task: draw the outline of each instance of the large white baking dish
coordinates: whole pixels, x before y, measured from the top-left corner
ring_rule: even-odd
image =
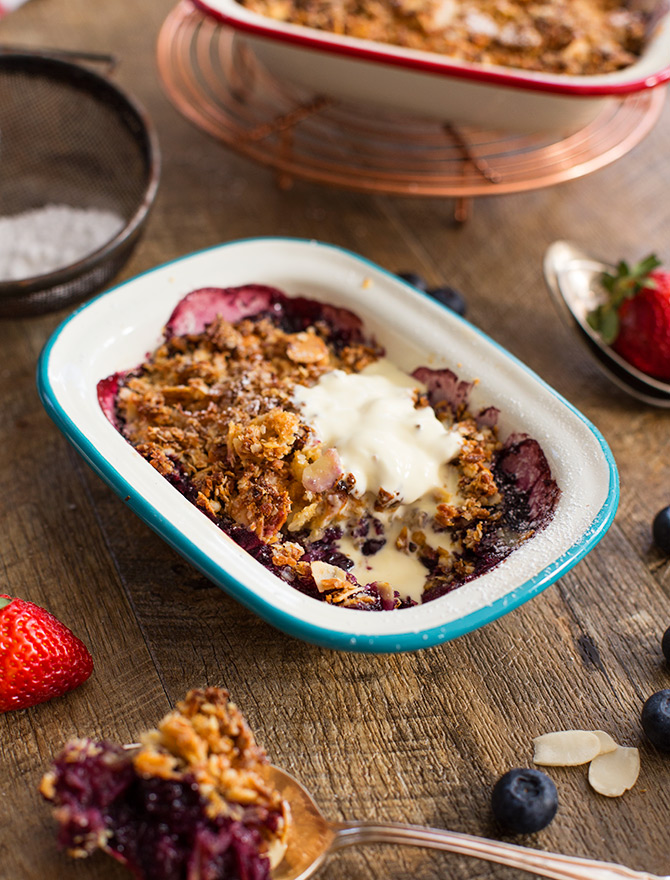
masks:
[[[234,0],[195,0],[196,5],[237,31],[252,48],[259,60],[277,77],[319,93],[351,101],[369,103],[405,113],[480,127],[528,132],[548,131],[559,133],[573,131],[592,121],[608,102],[670,81],[670,12],[667,0],[659,0],[647,46],[640,60],[626,69],[598,76],[568,76],[462,62],[432,53],[409,49],[277,21],[249,10]]]
[[[585,418],[525,366],[466,321],[381,268],[352,253],[330,245],[293,239],[271,238],[233,242],[177,260],[125,283],[84,306],[61,325],[44,348],[38,368],[38,387],[48,413],[94,469],[133,510],[181,554],[242,603],[279,628],[298,637],[333,648],[370,652],[414,650],[446,641],[492,621],[536,595],[572,567],[603,537],[613,518],[619,497],[616,467],[603,437]],[[471,396],[474,411],[491,404],[499,407],[501,435],[524,431],[540,442],[562,494],[552,520],[544,530],[520,546],[496,568],[440,598],[405,610],[370,612],[335,607],[302,594],[265,569],[174,488],[114,429],[99,405],[96,390],[99,380],[138,365],[161,340],[163,327],[177,302],[192,289],[215,286],[236,286],[253,282],[277,286],[289,295],[304,295],[355,311],[397,365],[409,372],[420,365],[452,367],[464,380],[481,380]]]

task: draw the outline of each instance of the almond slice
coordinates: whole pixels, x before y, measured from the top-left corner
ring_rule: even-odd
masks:
[[[333,487],[344,472],[338,452],[335,448],[327,448],[318,459],[305,467],[302,474],[302,485],[309,491],[315,493],[323,492]]]
[[[598,756],[590,763],[588,777],[591,787],[597,792],[608,797],[618,797],[633,786],[638,778],[640,767],[639,752],[637,748],[617,746],[616,750]]]
[[[350,586],[344,570],[331,564],[320,561],[315,561],[310,564],[313,578],[319,592]]]
[[[600,755],[609,753],[615,751],[619,746],[609,734],[601,730],[594,730],[593,732],[599,740],[600,744]]]
[[[533,760],[535,764],[547,766],[574,766],[587,763],[600,754],[601,742],[594,732],[582,730],[569,730],[549,733],[538,737],[533,740],[535,748]]]

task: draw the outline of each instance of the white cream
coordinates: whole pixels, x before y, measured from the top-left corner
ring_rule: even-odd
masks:
[[[393,520],[385,524],[384,535],[386,543],[376,554],[365,556],[350,536],[343,536],[338,542],[339,550],[352,560],[354,564],[350,571],[362,586],[376,581],[388,583],[403,599],[408,597],[417,602],[421,601],[428,570],[414,553],[407,553],[397,550],[396,541],[403,526],[403,512],[401,508],[396,513]],[[421,529],[432,548],[451,549],[454,545],[447,533],[438,533],[427,526]]]
[[[409,597],[420,603],[428,571],[415,554],[406,554],[397,550],[394,537],[386,534],[387,542],[375,555],[366,556],[354,546],[353,540],[346,535],[338,541],[339,549],[355,563],[349,571],[362,586],[376,581],[388,583],[403,598]]]
[[[350,374],[337,370],[324,374],[313,387],[296,386],[293,400],[301,406],[302,416],[313,428],[318,438],[327,447],[336,447],[345,473],[352,473],[356,481],[354,493],[360,497],[366,492],[378,493],[382,488],[406,504],[415,502],[430,490],[443,484],[444,466],[458,454],[462,441],[458,432],[447,429],[437,418],[431,407],[414,408],[414,391],[425,387],[383,358],[358,373]]]

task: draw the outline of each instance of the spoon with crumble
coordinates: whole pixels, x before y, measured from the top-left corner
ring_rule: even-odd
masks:
[[[318,871],[328,855],[355,844],[385,843],[411,845],[439,849],[504,865],[556,880],[670,880],[668,876],[661,877],[610,863],[540,851],[521,846],[450,831],[398,823],[369,821],[331,822],[324,817],[309,793],[295,778],[278,767],[267,765],[264,772],[268,781],[290,805],[291,821],[284,857],[272,868],[272,880],[306,880]]]

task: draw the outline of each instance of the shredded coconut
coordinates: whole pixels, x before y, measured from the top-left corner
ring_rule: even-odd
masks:
[[[41,275],[67,266],[89,255],[114,237],[124,226],[124,218],[112,212],[94,209],[82,209],[69,206],[52,204],[11,216],[0,217],[0,281],[19,280]]]

